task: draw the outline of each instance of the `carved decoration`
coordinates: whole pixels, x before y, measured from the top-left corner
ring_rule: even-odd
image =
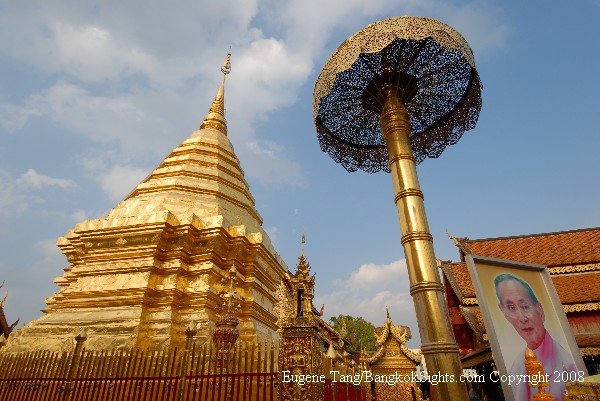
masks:
[[[417,162],[421,162],[425,157],[438,157],[447,146],[457,143],[464,132],[473,129],[477,121],[481,107],[481,84],[475,65],[472,52],[464,38],[457,31],[435,19],[418,17],[401,16],[378,21],[362,29],[344,41],[325,64],[316,82],[313,97],[313,115],[321,148],[350,172],[360,169],[371,173],[383,170],[389,172],[388,155],[379,123],[381,108],[381,88],[387,83],[393,83],[402,97],[409,115],[412,128],[410,137],[412,149]]]
[[[284,330],[284,336],[281,341],[280,354],[280,365],[282,370],[289,370],[290,374],[297,375],[320,374],[322,371],[322,355],[318,346],[317,342],[316,332],[308,333],[304,336],[298,336],[288,337]],[[281,401],[315,400],[321,399],[323,390],[321,383],[307,383],[303,385],[296,383],[282,383],[281,388]]]
[[[405,356],[416,364],[420,363],[421,359],[421,354],[406,347],[406,343],[411,337],[410,327],[404,326],[398,326],[393,323],[389,314],[387,310],[387,317],[383,327],[379,335],[375,334],[378,349],[373,356],[368,361],[369,364],[373,365],[385,355],[387,350],[394,347],[389,343],[393,340],[395,340],[397,346],[404,356]],[[387,356],[398,355],[393,353],[388,353]]]
[[[228,273],[228,277],[221,280],[223,287],[219,294],[221,301],[219,308],[221,314],[216,323],[216,329],[213,334],[213,339],[220,350],[228,350],[237,340],[240,334],[237,328],[240,321],[234,314],[241,309],[241,304],[244,300],[242,296],[238,294],[236,288],[238,281],[237,276],[237,271],[233,265]]]
[[[274,309],[275,314],[278,316],[277,325],[280,327],[284,325],[287,320],[291,318],[293,314],[292,297],[283,280],[277,285],[276,293],[277,303],[275,304]]]
[[[592,271],[600,271],[600,263],[593,263],[589,264],[582,264],[567,266],[548,267],[549,274],[555,274],[576,273]]]
[[[375,335],[378,348],[374,355],[367,360],[368,365],[374,374],[393,374],[397,372],[400,374],[409,374],[416,370],[416,366],[421,362],[422,356],[420,352],[406,348],[406,343],[411,337],[411,333],[409,327],[394,325],[388,310],[387,315],[386,321],[382,327],[378,329]],[[375,388],[377,400],[389,401],[396,400],[410,400],[419,395],[419,391],[418,387],[414,382],[408,381],[401,381],[391,385],[384,383],[377,383]]]

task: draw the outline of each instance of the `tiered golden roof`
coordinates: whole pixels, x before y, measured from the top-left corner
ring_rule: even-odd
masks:
[[[221,279],[235,266],[240,295],[245,299],[238,315],[241,321],[239,328],[243,340],[276,336],[276,318],[273,312],[275,287],[287,270],[262,227],[262,221],[233,148],[227,136],[224,102],[225,75],[213,102],[199,129],[172,151],[162,163],[122,201],[103,217],[80,222],[56,243],[71,264],[55,282],[59,287],[58,292],[46,300],[47,306],[44,316],[32,322],[10,339],[4,351],[20,351],[38,349],[71,349],[73,335],[83,327],[88,327],[87,348],[156,348],[181,344],[185,340],[184,330],[192,320],[200,324],[199,337],[207,337],[214,327]],[[221,71],[226,75],[230,70],[229,55]]]
[[[384,368],[397,369],[401,367],[408,370],[410,372],[414,370],[416,365],[421,362],[422,356],[419,350],[414,350],[410,349],[406,346],[406,342],[411,339],[411,332],[408,326],[395,325],[390,317],[389,310],[386,309],[386,320],[383,326],[376,329],[375,334],[377,346],[377,350],[374,354],[368,361],[372,368],[374,364],[378,368]],[[391,356],[395,358],[388,358]]]
[[[392,375],[397,374],[410,376],[416,373],[416,368],[423,358],[420,350],[409,349],[405,344],[411,337],[410,327],[405,326],[395,325],[390,316],[389,312],[386,307],[386,320],[383,326],[376,329],[375,334],[377,345],[377,350],[367,361],[369,369],[376,375]],[[392,385],[380,383],[376,386],[377,399],[385,401],[414,399],[419,390],[417,382],[412,380],[402,380]]]

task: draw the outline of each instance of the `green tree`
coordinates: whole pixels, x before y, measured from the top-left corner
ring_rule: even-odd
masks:
[[[347,351],[353,353],[363,350],[370,351],[376,351],[375,326],[361,317],[355,317],[348,315],[340,315],[330,319],[331,324],[336,331],[351,344]]]

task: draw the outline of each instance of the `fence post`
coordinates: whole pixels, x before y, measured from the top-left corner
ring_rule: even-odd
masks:
[[[193,342],[193,338],[197,333],[198,330],[196,324],[192,321],[188,326],[185,332],[186,337],[185,348],[181,363],[179,375],[179,379],[177,401],[183,401],[185,388],[185,380],[187,372],[187,367],[192,344]]]
[[[83,345],[87,338],[87,330],[84,328],[75,338],[76,344],[70,362],[64,389],[62,400],[67,401],[69,400],[72,392],[74,382],[73,381],[73,377],[75,373],[77,366],[79,362],[79,356],[81,352]]]

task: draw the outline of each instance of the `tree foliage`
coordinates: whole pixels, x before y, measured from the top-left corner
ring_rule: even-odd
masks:
[[[361,317],[355,317],[348,315],[340,315],[330,319],[331,324],[336,331],[344,338],[352,344],[348,349],[349,352],[354,353],[362,350],[367,351],[376,351],[375,326]]]

